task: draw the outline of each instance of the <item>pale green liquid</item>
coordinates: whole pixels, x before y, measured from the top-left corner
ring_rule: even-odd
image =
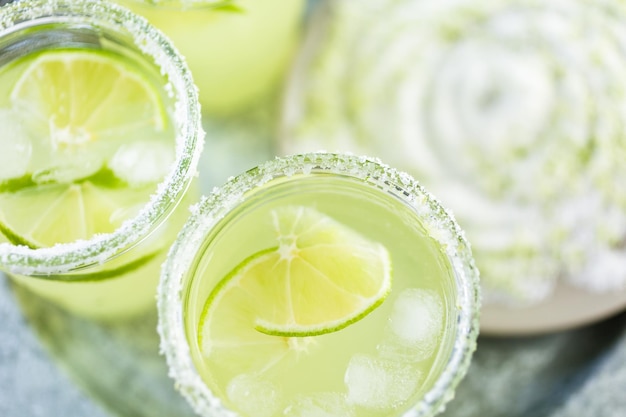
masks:
[[[0,67],[0,109],[3,127],[11,136],[0,141],[0,153],[13,156],[22,165],[0,175],[0,218],[17,236],[28,238],[31,234],[37,239],[29,241],[40,247],[90,238],[96,233],[111,233],[126,220],[133,217],[147,202],[175,158],[174,128],[165,108],[164,78],[158,79],[154,72],[143,68],[121,53],[91,48],[67,48],[31,53]],[[56,57],[76,57],[77,63],[45,61]],[[126,177],[129,173],[141,179],[143,166],[148,179],[134,183]],[[105,61],[117,69],[102,70]],[[43,62],[38,67],[39,71],[29,70],[34,63]],[[122,106],[126,114],[108,109]],[[152,122],[155,113],[159,114],[162,122]],[[23,98],[14,92],[31,91]],[[43,66],[49,72],[37,78]],[[54,223],[67,223],[65,230]],[[163,167],[155,167],[153,162],[163,162]],[[119,89],[130,88],[131,92],[115,91]],[[149,95],[144,92],[145,87],[153,92]],[[107,106],[107,99],[116,104]],[[122,159],[123,167],[116,172]],[[91,66],[85,59],[93,59]],[[91,70],[99,76],[87,74]],[[131,89],[138,84],[143,87]]]
[[[199,89],[202,110],[208,114],[225,114],[240,110],[260,99],[279,83],[281,77],[286,70],[299,37],[299,30],[305,4],[305,0],[238,0],[234,2],[243,10],[240,12],[213,10],[211,4],[186,5],[169,2],[164,5],[156,5],[147,0],[116,0],[145,18],[167,35],[185,58],[192,72],[194,80]]]
[[[187,289],[186,325],[193,356],[202,378],[211,389],[227,406],[247,417],[292,416],[398,416],[415,404],[432,386],[449,356],[454,338],[455,304],[454,276],[448,259],[437,242],[427,236],[416,215],[401,201],[390,195],[363,185],[351,179],[328,175],[309,175],[276,180],[247,198],[247,202],[230,214],[212,231],[200,253],[193,275],[193,280]],[[270,210],[287,205],[300,205],[314,208],[386,247],[391,256],[393,275],[392,291],[383,304],[362,320],[337,332],[295,341],[294,345],[305,346],[306,352],[292,352],[262,373],[254,375],[244,365],[216,363],[203,357],[198,341],[198,325],[203,306],[213,286],[249,255],[276,245]],[[429,295],[440,307],[435,319],[435,330],[427,339],[410,346],[399,342],[390,325],[396,303],[407,290]],[[374,400],[366,385],[376,385],[376,380],[350,389],[344,380],[352,359],[357,362],[366,357],[375,364],[404,369],[378,393],[391,398]],[[311,402],[311,397],[323,409],[333,414],[304,414],[298,410],[298,403]],[[353,381],[361,376],[374,377],[375,373],[353,374]],[[233,382],[241,375],[245,375],[242,383]]]
[[[148,202],[158,183],[163,178],[137,186],[126,184],[118,178],[111,177],[115,184],[99,184],[97,200],[90,201],[85,191],[78,191],[82,178],[61,183],[54,181],[38,183],[35,174],[47,164],[62,167],[64,163],[75,164],[80,173],[80,163],[89,158],[89,153],[113,155],[119,147],[129,143],[112,137],[110,143],[100,143],[95,148],[93,143],[64,148],[54,148],[45,130],[38,129],[29,132],[28,140],[32,146],[32,155],[22,177],[8,179],[21,181],[27,185],[0,191],[0,219],[18,235],[28,238],[39,233],[37,246],[51,246],[57,243],[72,242],[78,235],[82,239],[90,239],[94,233],[111,233],[124,221],[134,216]],[[115,319],[139,313],[153,306],[160,269],[168,247],[186,218],[188,198],[174,214],[167,223],[162,225],[130,251],[123,252],[112,260],[76,271],[69,271],[63,276],[30,277],[17,275],[11,276],[18,282],[44,297],[77,314],[103,319]],[[164,89],[166,82],[156,68],[145,62],[132,51],[103,38],[94,38],[79,31],[61,31],[68,39],[68,46],[50,45],[60,51],[81,50],[114,58],[149,81],[167,108],[171,105]],[[5,63],[0,68],[0,109],[11,110],[11,93],[18,81],[29,67],[43,52],[55,54],[44,46],[32,53]],[[172,121],[167,115],[164,128],[155,135],[153,129],[148,129],[145,135],[136,135],[134,139],[158,142],[174,154],[175,133]],[[9,118],[22,126],[3,125],[3,129],[31,129],[33,122]],[[0,152],[7,154],[14,152],[14,143],[5,140],[0,142]],[[95,84],[92,88],[79,93],[87,97],[100,89]],[[109,211],[97,210],[105,204],[118,205]],[[0,233],[0,242],[17,243]],[[141,164],[145,154],[138,153],[136,164]],[[196,193],[191,191],[189,199],[195,199]],[[65,190],[76,196],[68,198]],[[74,233],[84,227],[83,233]]]

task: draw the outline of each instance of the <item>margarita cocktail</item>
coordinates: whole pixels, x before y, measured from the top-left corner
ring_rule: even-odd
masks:
[[[200,99],[203,111],[209,114],[224,114],[239,110],[266,95],[279,81],[287,66],[297,42],[305,1],[306,0],[116,0],[145,17],[168,36],[188,62],[200,91]]]
[[[369,158],[319,153],[278,158],[238,176],[200,202],[169,253],[159,288],[159,329],[171,372],[178,386],[199,415],[257,417],[292,416],[430,416],[439,412],[466,371],[477,339],[478,277],[467,242],[452,217],[410,177]]]
[[[0,244],[0,268],[34,291],[77,313],[98,317],[109,318],[138,312],[153,304],[160,267],[166,250],[186,217],[186,192],[194,176],[202,141],[197,95],[188,69],[169,41],[143,19],[120,7],[105,2],[74,0],[52,2],[37,0],[13,3],[0,8]]]

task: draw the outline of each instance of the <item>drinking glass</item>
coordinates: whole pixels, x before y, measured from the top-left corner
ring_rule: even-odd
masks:
[[[196,193],[193,183],[204,137],[196,88],[186,64],[170,41],[144,19],[121,7],[107,2],[86,0],[24,0],[0,7],[0,114],[2,121],[0,199],[0,268],[18,283],[76,313],[97,318],[110,319],[132,315],[153,306],[160,266],[168,248],[187,216],[187,208]],[[133,116],[151,112],[156,138],[133,125]],[[110,222],[116,226],[109,229],[95,227],[95,233],[80,234],[75,229]],[[107,75],[96,71],[104,67],[123,75],[108,84]],[[48,244],[34,244],[32,236],[45,237]],[[137,96],[148,97],[147,101],[133,101]],[[126,117],[123,125],[115,124]],[[76,234],[82,238],[70,240]]]
[[[169,36],[188,62],[200,91],[200,96],[203,112],[210,115],[223,115],[241,110],[268,94],[279,82],[288,65],[297,42],[305,4],[305,0],[233,0],[221,1],[199,0],[116,0],[144,17]]]
[[[478,276],[469,245],[452,215],[413,178],[372,158],[330,153],[312,153],[276,158],[233,178],[199,202],[168,254],[158,291],[159,328],[161,344],[177,387],[199,415],[256,417],[316,415],[369,416],[431,416],[440,412],[467,371],[478,333],[479,291]],[[391,290],[356,318],[309,328],[299,320],[301,308],[311,313],[306,317],[323,317],[337,309],[340,301],[360,290],[368,278],[385,276],[390,271]],[[284,315],[290,324],[285,334],[279,324]],[[357,277],[351,284],[336,288],[352,277]],[[340,278],[328,285],[335,273]]]

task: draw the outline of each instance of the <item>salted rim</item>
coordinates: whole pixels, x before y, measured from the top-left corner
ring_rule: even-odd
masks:
[[[202,380],[193,362],[186,336],[183,314],[183,280],[207,234],[228,213],[244,201],[250,192],[281,176],[289,177],[296,174],[329,173],[355,178],[383,191],[392,193],[413,208],[431,237],[441,244],[449,258],[454,271],[458,289],[456,304],[457,312],[456,326],[457,334],[448,362],[432,389],[410,410],[403,417],[421,417],[436,415],[452,397],[456,386],[467,372],[478,334],[480,301],[479,274],[473,260],[470,247],[462,231],[450,213],[410,175],[393,169],[374,158],[322,152],[317,152],[276,158],[231,179],[220,188],[216,188],[192,208],[192,215],[184,226],[170,250],[162,271],[157,300],[159,316],[158,329],[161,340],[161,348],[169,366],[169,374],[176,382],[176,386],[198,414],[204,416],[237,417],[238,414],[225,408]]]
[[[174,166],[136,217],[128,220],[112,233],[97,235],[88,240],[56,245],[52,247],[36,249],[4,243],[0,244],[0,268],[13,273],[28,275],[40,275],[57,274],[103,262],[140,242],[173,211],[187,189],[196,170],[203,145],[204,134],[201,123],[201,115],[197,91],[186,63],[171,42],[157,29],[152,26],[143,18],[118,5],[99,0],[20,0],[0,8],[0,37],[37,25],[59,22],[66,24],[89,25],[99,31],[116,33],[131,37],[135,47],[143,54],[153,61],[168,80],[165,91],[174,97],[174,122],[176,126],[176,158]]]

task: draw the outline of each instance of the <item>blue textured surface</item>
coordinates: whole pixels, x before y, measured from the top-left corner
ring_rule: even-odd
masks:
[[[50,417],[54,416],[75,417],[103,417],[107,415],[100,406],[95,403],[72,383],[67,374],[54,364],[25,320],[10,289],[9,281],[5,275],[0,275],[0,417]]]

